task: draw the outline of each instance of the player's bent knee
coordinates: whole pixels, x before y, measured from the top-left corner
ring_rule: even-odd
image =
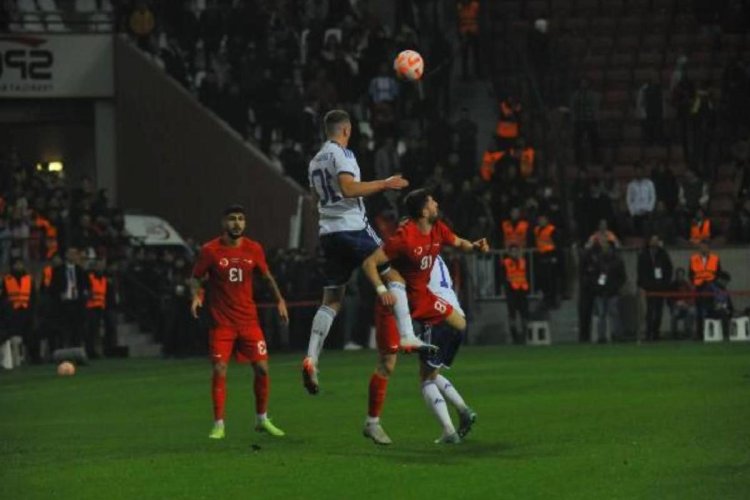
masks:
[[[216,373],[221,376],[226,376],[228,365],[226,362],[215,362],[213,367],[215,372]]]
[[[461,332],[465,331],[467,327],[467,323],[465,317],[459,314],[455,311],[453,311],[450,316],[446,319],[447,323],[453,328]]]
[[[268,367],[265,363],[261,364],[262,363],[258,363],[253,365],[254,372],[256,376],[263,377],[268,375]]]

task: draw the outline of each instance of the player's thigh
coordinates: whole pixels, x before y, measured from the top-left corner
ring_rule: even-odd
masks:
[[[382,354],[393,354],[397,353],[400,345],[400,338],[395,317],[391,308],[383,305],[378,301],[376,301],[374,316],[376,332],[376,340],[378,351]]]
[[[465,330],[467,326],[466,318],[454,309],[446,319],[445,322],[452,328],[461,332]]]
[[[238,333],[236,329],[223,326],[214,326],[209,331],[209,350],[212,362],[216,365],[220,363],[225,365],[230,361],[234,348],[235,342],[238,337]]]
[[[268,354],[266,342],[262,330],[258,324],[254,324],[240,329],[237,341],[237,361],[244,362],[256,363],[268,360]]]
[[[330,307],[340,308],[346,291],[346,285],[329,285],[324,287],[322,303]]]
[[[446,321],[454,311],[453,306],[427,289],[413,294],[410,298],[409,302],[412,318],[428,325],[434,325]]]

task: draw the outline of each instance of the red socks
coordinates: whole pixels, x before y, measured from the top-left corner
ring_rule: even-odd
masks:
[[[224,416],[224,412],[226,395],[226,377],[220,375],[214,371],[212,381],[212,395],[214,415],[214,421],[223,420]]]
[[[269,387],[270,383],[268,375],[260,376],[256,374],[254,378],[254,389],[256,408],[256,414],[261,415],[265,414],[267,410],[268,397],[269,393]]]
[[[372,418],[376,418],[380,416],[385,398],[388,381],[388,378],[385,378],[374,372],[370,379],[369,388],[369,395],[368,416]]]

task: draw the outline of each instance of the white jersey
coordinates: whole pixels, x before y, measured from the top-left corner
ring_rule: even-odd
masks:
[[[344,231],[356,231],[365,229],[367,222],[364,204],[360,197],[352,198],[347,198],[343,196],[339,182],[339,174],[349,174],[353,176],[355,181],[361,181],[360,170],[355,157],[352,151],[344,148],[332,141],[326,141],[309,164],[308,175],[310,186],[318,195],[319,227],[319,235]]]
[[[432,268],[428,287],[430,291],[450,304],[456,312],[465,317],[465,314],[460,305],[457,297],[453,288],[453,283],[447,266],[439,254],[436,258]]]

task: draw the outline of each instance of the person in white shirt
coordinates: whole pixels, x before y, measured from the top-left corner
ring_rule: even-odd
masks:
[[[655,208],[656,200],[656,193],[654,185],[650,178],[645,175],[645,171],[640,163],[635,165],[635,178],[628,184],[626,197],[628,210],[633,220],[633,224],[635,232],[638,236],[643,236],[646,222],[648,218]]]
[[[381,246],[382,242],[369,224],[365,211],[363,198],[388,190],[399,190],[408,186],[408,181],[397,174],[382,180],[363,182],[360,176],[360,170],[353,152],[347,148],[351,135],[351,120],[345,111],[336,109],[327,112],[323,120],[327,139],[309,165],[308,174],[310,187],[318,206],[320,245],[325,258],[324,269],[326,284],[324,288],[322,302],[313,319],[307,354],[303,361],[302,373],[304,386],[310,394],[317,394],[319,390],[317,371],[318,360],[325,340],[337,314],[341,309],[345,288],[353,270],[361,266],[364,259]],[[417,347],[424,344],[412,334],[409,345]]]

